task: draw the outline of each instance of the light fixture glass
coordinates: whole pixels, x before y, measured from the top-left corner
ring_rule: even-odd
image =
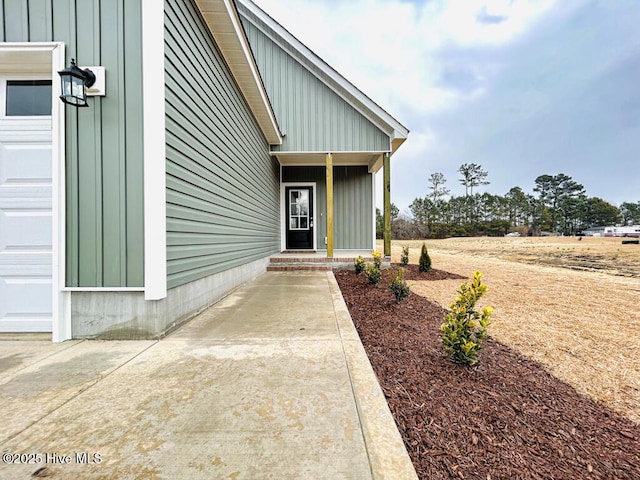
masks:
[[[68,67],[58,72],[61,78],[61,93],[60,98],[64,103],[78,107],[88,107],[86,96],[86,88],[92,86],[95,82],[95,74],[89,69],[82,70],[75,64],[75,59],[71,59],[71,65]]]

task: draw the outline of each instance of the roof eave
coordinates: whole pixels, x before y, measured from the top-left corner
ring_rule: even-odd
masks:
[[[246,101],[255,117],[260,128],[267,142],[272,145],[282,145],[282,136],[275,116],[261,78],[233,0],[196,0],[197,5],[211,33]]]

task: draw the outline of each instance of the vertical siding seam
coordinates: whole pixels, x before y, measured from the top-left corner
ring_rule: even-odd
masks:
[[[98,97],[98,101],[93,103],[94,115],[94,124],[95,134],[94,138],[96,143],[94,147],[98,161],[95,169],[96,195],[93,195],[97,203],[99,199],[96,211],[98,218],[95,223],[96,233],[96,256],[95,260],[96,264],[96,282],[97,286],[101,287],[105,286],[105,253],[104,249],[105,243],[103,237],[105,230],[104,219],[105,221],[104,206],[104,164],[105,160],[102,122],[103,124],[103,112],[100,97]],[[102,42],[101,16],[102,6],[102,2],[98,0],[97,5],[94,2],[93,11],[93,42],[94,48],[92,61],[100,61],[100,53]]]
[[[1,0],[2,2],[2,16],[3,14],[2,21],[2,41],[6,43],[6,16],[5,11],[6,13],[5,4],[5,0]]]
[[[30,14],[30,4],[29,0],[26,0],[26,26],[27,38],[27,42],[31,42],[31,30],[30,25],[31,27]]]
[[[51,21],[51,36],[49,40],[51,41],[55,41],[55,30],[54,32],[55,27],[54,8],[53,4],[53,0],[49,2],[50,9]]]
[[[78,5],[77,0],[70,0],[73,4],[74,10],[73,8],[74,14],[72,26],[73,32],[73,41],[74,55],[76,55],[77,57],[78,41],[78,32],[77,25],[78,13],[77,8],[78,10]]]
[[[120,73],[119,77],[119,99],[120,99],[118,111],[119,115],[119,150],[118,154],[119,176],[119,207],[118,211],[120,234],[119,238],[120,266],[119,285],[127,285],[127,228],[126,215],[127,209],[126,186],[126,161],[127,157],[126,148],[126,113],[125,115],[126,101],[125,81],[126,73],[125,52],[124,3],[125,0],[121,0],[117,5],[118,33],[117,39],[118,43],[117,47],[119,68]]]

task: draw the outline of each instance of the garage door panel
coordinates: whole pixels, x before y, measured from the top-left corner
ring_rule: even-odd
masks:
[[[0,210],[0,254],[7,248],[14,249],[22,249],[37,248],[51,252],[52,240],[52,219],[51,212],[33,211],[6,211]]]
[[[50,185],[40,185],[36,188],[25,189],[23,186],[11,186],[5,185],[0,187],[0,211],[36,211],[40,210],[51,211],[52,201],[51,194],[52,190]]]
[[[19,250],[10,248],[0,252],[0,279],[7,277],[50,277],[52,273],[52,269],[51,256],[49,252],[36,250],[32,251],[23,249]]]
[[[52,151],[50,145],[6,144],[0,144],[0,185],[10,184],[41,183],[51,183],[51,165]]]
[[[51,294],[52,283],[50,278],[43,278],[23,276],[18,276],[14,277],[9,276],[0,278],[0,295],[4,299],[3,303],[0,307],[0,314],[16,317],[16,315],[24,317],[36,315],[41,317],[50,318],[52,309]]]
[[[51,332],[52,326],[52,194],[51,180],[52,170],[51,119],[13,119],[0,119],[0,332]]]
[[[39,332],[50,332],[51,328],[52,320],[50,315],[46,315],[38,316],[39,315],[21,316],[17,315],[15,316],[4,316],[4,320],[0,321],[0,333],[12,333],[17,332],[26,333],[30,332],[34,333]]]

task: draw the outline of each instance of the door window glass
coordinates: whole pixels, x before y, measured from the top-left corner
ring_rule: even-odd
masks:
[[[52,84],[50,80],[7,80],[6,93],[6,116],[50,116],[52,105]]]
[[[292,190],[289,191],[289,226],[290,230],[309,230],[309,190]]]

